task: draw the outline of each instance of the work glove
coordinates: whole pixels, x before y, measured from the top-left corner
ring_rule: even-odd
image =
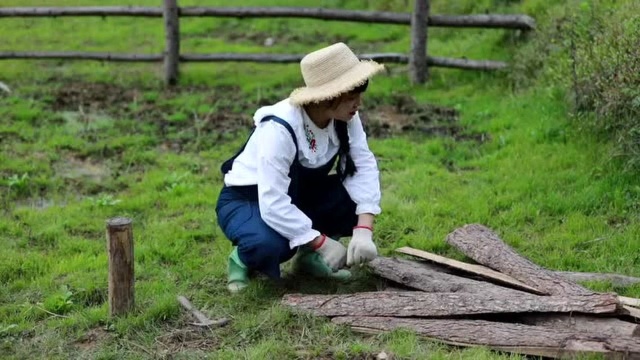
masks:
[[[347,266],[350,266],[371,261],[377,256],[377,249],[372,239],[372,229],[368,227],[361,227],[357,226],[354,227],[352,237],[349,243],[347,253]]]
[[[346,248],[339,242],[330,238],[323,234],[321,243],[312,248],[330,268],[334,271],[336,271],[344,267],[346,262],[347,252]]]

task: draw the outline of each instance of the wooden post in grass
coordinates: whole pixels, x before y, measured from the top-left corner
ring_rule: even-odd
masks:
[[[134,305],[134,256],[133,245],[132,222],[129,218],[119,218],[108,219],[106,229],[109,271],[108,280],[108,294],[109,316],[115,316],[127,313]]]
[[[164,60],[165,84],[171,86],[177,84],[179,73],[179,56],[180,50],[179,27],[179,9],[177,4],[177,0],[164,0],[163,13],[165,28],[165,43]]]
[[[414,10],[411,16],[411,47],[409,63],[410,81],[415,84],[421,84],[425,82],[428,77],[427,56],[427,37],[429,9],[429,0],[415,0]]]

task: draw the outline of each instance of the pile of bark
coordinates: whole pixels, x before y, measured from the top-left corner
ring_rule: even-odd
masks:
[[[585,353],[602,353],[608,358],[640,360],[640,300],[618,296],[613,293],[596,293],[576,283],[585,280],[609,280],[618,287],[638,283],[640,279],[614,274],[589,274],[552,271],[541,267],[518,254],[486,226],[471,224],[458,229],[448,235],[446,241],[479,264],[470,264],[412,248],[401,248],[397,251],[422,259],[418,261],[395,258],[379,257],[369,264],[374,272],[395,285],[382,291],[339,295],[316,295],[288,294],[283,299],[283,303],[297,310],[331,318],[333,323],[349,325],[358,332],[375,333],[402,328],[411,330],[422,336],[458,346],[484,346],[497,350],[523,354],[559,358]]]

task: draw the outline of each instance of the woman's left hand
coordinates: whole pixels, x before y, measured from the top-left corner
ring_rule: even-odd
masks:
[[[352,237],[348,246],[347,253],[347,266],[365,263],[374,259],[377,255],[377,249],[372,239],[372,231],[367,228],[361,228],[355,227],[353,231]]]

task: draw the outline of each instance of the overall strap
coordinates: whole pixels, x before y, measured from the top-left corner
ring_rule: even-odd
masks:
[[[266,117],[261,120],[261,123],[267,121],[272,120],[280,124],[286,128],[290,134],[294,143],[296,150],[296,156],[294,162],[297,160],[298,146],[297,138],[293,129],[289,123],[282,119],[276,116],[272,115]]]
[[[299,192],[299,186],[300,168],[302,167],[298,159],[298,145],[297,138],[293,129],[289,123],[282,119],[276,116],[268,116],[261,120],[261,122],[268,121],[272,120],[285,127],[291,136],[295,146],[295,150],[294,159],[291,166],[289,170],[289,176],[291,180],[287,192],[290,197],[293,204],[295,204],[298,202]]]
[[[294,163],[297,163],[297,159],[298,147],[297,138],[293,129],[289,123],[282,119],[276,116],[272,115],[264,118],[259,122],[263,122],[272,120],[280,124],[286,128],[290,134],[294,143],[296,150],[296,155],[294,159]],[[221,166],[221,170],[222,174],[225,174],[231,170],[234,161],[244,150],[250,138],[255,131],[256,127],[254,127],[248,137],[247,140],[239,150],[230,158],[224,162]]]

